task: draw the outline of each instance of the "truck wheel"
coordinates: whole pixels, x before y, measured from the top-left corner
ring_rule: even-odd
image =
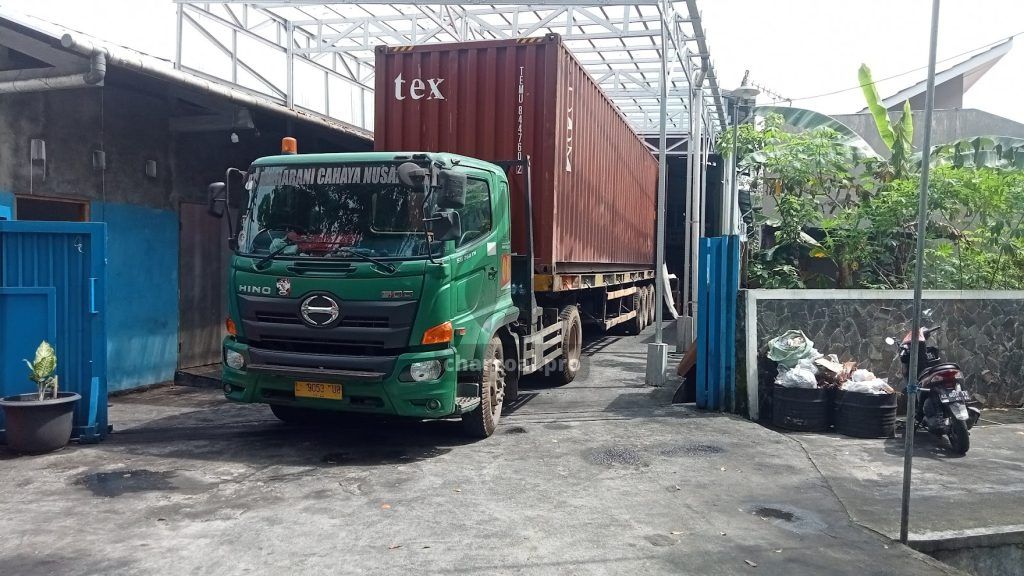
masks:
[[[501,416],[505,390],[505,374],[503,348],[501,341],[497,336],[492,336],[485,350],[479,384],[480,403],[476,409],[462,416],[462,423],[465,433],[474,438],[487,438],[494,432]]]
[[[575,378],[578,371],[582,349],[582,325],[578,309],[575,305],[569,305],[562,308],[559,315],[559,320],[562,324],[562,355],[545,368],[545,372],[554,385],[563,385],[572,382]]]
[[[625,329],[627,334],[635,335],[641,333],[643,326],[643,320],[642,316],[644,312],[642,305],[642,299],[641,294],[643,290],[642,288],[638,288],[636,292],[632,296],[630,310],[632,311],[636,311],[636,316],[625,323]]]
[[[270,408],[275,417],[284,422],[294,424],[304,424],[313,422],[317,415],[316,411],[305,408],[276,404],[270,404]]]

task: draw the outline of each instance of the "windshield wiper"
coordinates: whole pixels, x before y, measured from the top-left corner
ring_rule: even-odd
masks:
[[[366,261],[370,262],[381,268],[389,274],[392,274],[398,270],[394,265],[372,257],[357,251],[349,247],[337,247],[331,254],[335,254],[339,252],[344,252]]]
[[[296,241],[292,240],[288,237],[282,238],[283,245],[265,255],[253,264],[254,269],[261,270],[265,268],[276,256],[280,255],[283,251],[289,247],[296,245]]]

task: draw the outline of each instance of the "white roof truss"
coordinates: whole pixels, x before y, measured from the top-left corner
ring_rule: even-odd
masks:
[[[228,0],[217,3],[178,0],[178,41],[175,64],[183,70],[231,82],[243,88],[308,111],[371,129],[374,79],[374,48],[378,45],[410,45],[526,37],[557,33],[639,133],[650,138],[658,133],[661,124],[660,103],[661,30],[665,25],[668,39],[666,46],[669,70],[666,127],[668,134],[679,138],[690,132],[690,86],[700,81],[705,86],[704,133],[716,133],[725,127],[724,107],[695,0],[676,3],[648,0],[626,4],[604,0],[494,3],[472,0],[456,2],[442,0],[419,4],[399,4],[377,0],[312,2],[301,0]]]

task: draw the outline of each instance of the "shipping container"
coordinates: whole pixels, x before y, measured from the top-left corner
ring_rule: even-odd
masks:
[[[535,272],[547,275],[653,269],[656,208],[657,161],[617,109],[555,33],[543,37],[506,40],[377,48],[376,57],[375,150],[450,152],[492,161],[513,160],[531,157]],[[521,168],[510,174],[513,216],[513,252],[525,253],[525,219],[522,215],[524,182]]]

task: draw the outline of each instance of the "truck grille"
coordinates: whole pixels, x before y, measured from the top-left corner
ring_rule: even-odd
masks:
[[[338,299],[341,310],[341,318],[337,324],[329,328],[310,327],[301,320],[300,307],[303,298],[279,298],[239,294],[237,302],[245,341],[259,348],[295,353],[349,355],[380,355],[407,348],[419,301],[358,301]]]
[[[387,328],[389,325],[389,317],[380,317],[347,315],[342,317],[338,324],[339,326],[373,328]],[[255,317],[258,322],[269,324],[279,324],[302,325],[303,323],[297,313],[256,312]]]

